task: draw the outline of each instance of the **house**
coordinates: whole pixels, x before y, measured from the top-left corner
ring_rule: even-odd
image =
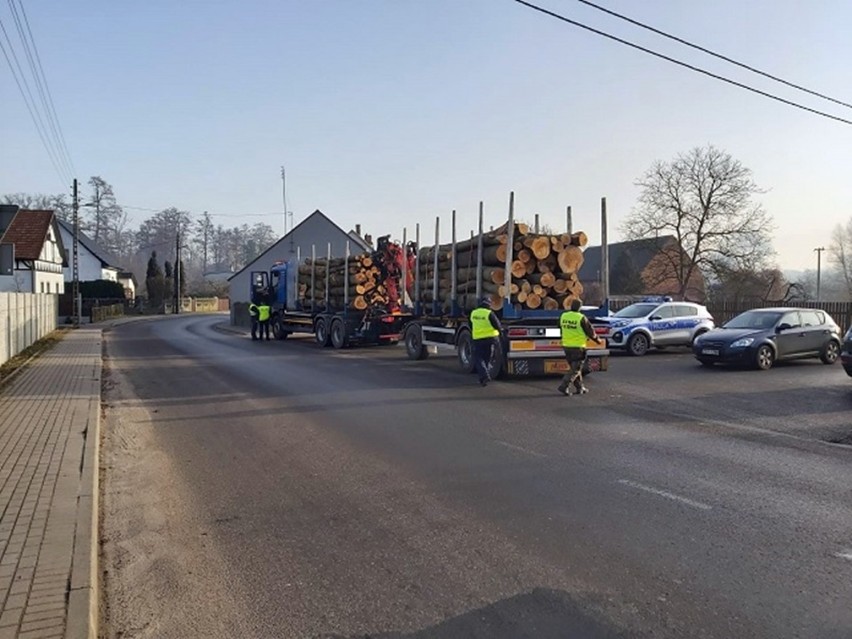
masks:
[[[63,268],[67,263],[66,254],[55,214],[50,210],[32,210],[20,209],[15,205],[0,205],[0,291],[60,294],[64,292]]]
[[[637,295],[666,295],[679,296],[680,286],[676,270],[679,262],[687,256],[673,235],[609,244],[610,296]],[[578,275],[586,293],[586,301],[590,303],[600,303],[602,274],[601,246],[585,248],[583,264]],[[703,301],[706,293],[704,277],[699,268],[694,268],[683,297],[688,300]]]
[[[236,317],[238,305],[245,305],[250,301],[251,271],[268,271],[275,262],[302,262],[314,252],[318,257],[327,255],[330,250],[332,257],[340,257],[346,255],[347,243],[351,254],[369,252],[373,250],[367,241],[360,236],[360,228],[355,232],[346,232],[319,210],[315,210],[279,240],[251,262],[229,277],[230,293],[231,323],[248,318]],[[288,297],[290,302],[295,301],[295,278],[288,287]]]
[[[118,274],[118,282],[124,287],[125,297],[129,300],[134,300],[136,297],[136,293],[138,289],[138,284],[134,275],[132,272],[120,271]]]
[[[78,279],[83,282],[99,280],[119,281],[119,274],[122,270],[117,265],[117,260],[84,233],[78,230]],[[68,249],[69,257],[72,250],[74,239],[74,230],[73,225],[60,220],[58,223],[63,242]],[[65,282],[73,282],[73,265],[67,265],[64,271]]]

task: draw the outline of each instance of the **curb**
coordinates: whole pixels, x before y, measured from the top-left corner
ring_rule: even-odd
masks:
[[[85,443],[77,506],[76,525],[66,622],[65,639],[98,639],[99,603],[98,565],[99,467],[102,367],[102,358],[97,377],[98,391],[85,434]],[[103,346],[103,333],[101,332],[101,349]]]

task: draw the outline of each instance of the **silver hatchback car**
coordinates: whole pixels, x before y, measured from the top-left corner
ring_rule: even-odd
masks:
[[[671,301],[667,298],[660,299],[650,298],[633,304],[609,316],[592,319],[597,336],[606,337],[609,348],[626,350],[630,355],[639,356],[643,355],[652,347],[681,346],[690,346],[696,337],[714,328],[714,319],[704,306],[695,303]]]

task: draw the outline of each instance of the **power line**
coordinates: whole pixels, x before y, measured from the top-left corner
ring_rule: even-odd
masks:
[[[47,102],[46,93],[35,63],[34,56],[24,30],[22,21],[18,13],[14,0],[8,0],[13,19],[23,48],[24,54],[29,66],[30,73],[35,85],[49,129],[52,134],[51,140],[57,152],[57,156],[66,171],[73,175],[73,171],[65,155],[59,139],[59,135]]]
[[[70,181],[68,176],[63,174],[58,162],[43,130],[44,126],[37,109],[32,94],[14,50],[12,43],[0,18],[0,30],[8,43],[9,53],[0,38],[0,47],[15,80],[16,84],[28,110],[44,147],[57,174],[64,185]],[[20,75],[15,71],[15,66],[19,69]],[[11,63],[14,59],[15,65]],[[12,57],[8,57],[10,52]]]
[[[836,99],[824,94],[799,85],[753,67],[676,36],[596,4],[587,0],[576,0],[579,2],[610,15],[697,50],[732,64],[800,91],[813,95],[842,106],[852,108],[852,104]]]
[[[559,20],[638,50],[664,60],[726,83],[746,90],[787,105],[830,119],[852,126],[852,121],[800,104],[711,72],[681,61],[589,26],[524,0],[513,0],[519,4]]]
[[[264,213],[241,213],[237,214],[215,213],[211,213],[208,211],[204,211],[211,217],[239,218],[246,217],[257,217],[278,216],[282,215],[280,211]],[[121,204],[121,208],[159,213],[172,207],[160,209],[127,205]],[[193,211],[182,211],[188,213],[193,214]]]
[[[32,44],[36,59],[47,94],[49,105],[58,131],[61,144],[69,164],[72,170],[72,174],[76,174],[76,170],[65,140],[65,136],[58,117],[52,96],[38,51],[22,1],[19,0],[20,8],[29,38]]]

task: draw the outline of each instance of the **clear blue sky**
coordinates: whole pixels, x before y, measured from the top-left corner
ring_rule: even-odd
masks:
[[[79,180],[98,174],[113,184],[120,204],[158,209],[170,206],[233,216],[215,218],[227,226],[264,220],[281,230],[281,215],[238,217],[282,210],[280,165],[287,165],[288,202],[297,222],[318,207],[347,229],[358,223],[374,235],[412,230],[416,221],[433,234],[434,218],[458,208],[462,233],[474,226],[478,200],[485,200],[487,224],[499,225],[505,218],[509,190],[515,190],[518,215],[562,226],[566,205],[573,205],[575,224],[599,242],[599,197],[607,196],[613,240],[638,196],[634,182],[652,162],[709,142],[726,150],[752,169],[757,183],[769,191],[760,199],[776,220],[775,245],[782,268],[814,268],[814,247],[828,244],[831,228],[852,216],[852,126],[825,120],[730,87],[546,17],[508,0],[311,0],[139,2],[42,0],[24,2]],[[846,0],[716,0],[599,0],[600,4],[839,99],[852,103],[852,4]],[[49,162],[4,60],[0,60],[0,192],[59,192],[64,186]],[[852,119],[852,110],[813,99],[665,41],[570,0],[541,0],[541,4],[571,17],[791,99]],[[7,31],[15,29],[8,6],[0,14]],[[137,223],[149,213],[129,210]]]

